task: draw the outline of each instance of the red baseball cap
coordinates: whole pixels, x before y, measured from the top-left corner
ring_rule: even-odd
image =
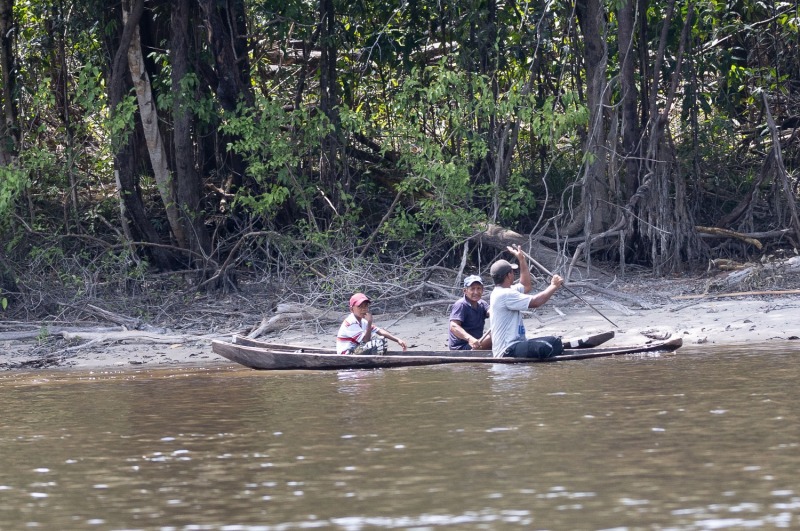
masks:
[[[365,294],[361,293],[355,293],[350,299],[349,303],[349,307],[359,306],[364,302],[372,302]]]

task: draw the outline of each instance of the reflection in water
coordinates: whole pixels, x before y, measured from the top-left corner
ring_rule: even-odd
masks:
[[[356,395],[368,392],[374,381],[380,381],[384,373],[383,371],[368,371],[364,370],[358,371],[348,370],[336,371],[338,383],[337,392],[347,395]]]
[[[800,523],[800,440],[793,412],[800,396],[796,385],[800,372],[793,353],[770,350],[693,350],[685,347],[676,354],[635,356],[527,366],[454,365],[370,371],[267,373],[220,366],[211,369],[92,373],[58,372],[0,374],[0,528],[101,528],[280,529],[330,527],[346,529],[451,527],[458,529],[536,528],[565,529],[715,529],[753,527],[798,527]]]

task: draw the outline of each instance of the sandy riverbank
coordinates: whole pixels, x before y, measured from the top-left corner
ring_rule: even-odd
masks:
[[[800,348],[800,310],[800,294],[759,294],[728,296],[703,295],[701,283],[684,281],[648,281],[639,285],[621,286],[623,291],[632,295],[630,300],[615,303],[590,292],[584,292],[583,297],[613,322],[616,327],[568,292],[562,292],[545,306],[528,315],[526,322],[528,336],[554,335],[570,338],[607,330],[616,330],[616,336],[609,345],[637,344],[652,338],[682,337],[686,346],[717,345],[752,343],[774,343],[776,348]],[[108,342],[67,350],[62,344],[50,351],[33,341],[6,341],[0,344],[0,368],[34,370],[40,368],[62,367],[91,370],[147,367],[196,366],[231,363],[212,352],[210,344],[212,338],[226,338],[256,326],[256,322],[235,322],[228,328],[211,334],[198,332],[194,339],[183,331],[181,341],[155,343],[141,340]],[[429,350],[445,348],[449,311],[444,305],[421,313],[376,314],[376,324],[405,339],[412,349]],[[332,346],[338,323],[321,324],[317,321],[297,324],[288,331],[276,332],[261,337],[266,340],[315,346]],[[390,349],[400,348],[390,342]]]

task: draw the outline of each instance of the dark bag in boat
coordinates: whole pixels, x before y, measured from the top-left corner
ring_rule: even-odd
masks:
[[[545,336],[543,337],[529,339],[512,344],[503,354],[503,357],[528,358],[533,358],[544,359],[563,354],[563,345],[561,338],[553,336]]]

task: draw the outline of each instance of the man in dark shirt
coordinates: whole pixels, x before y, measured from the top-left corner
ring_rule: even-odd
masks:
[[[484,288],[481,278],[475,274],[464,279],[464,296],[454,303],[450,314],[449,335],[448,343],[450,350],[487,350],[492,348],[491,336],[483,337],[484,325],[489,313],[489,304],[482,299]]]

